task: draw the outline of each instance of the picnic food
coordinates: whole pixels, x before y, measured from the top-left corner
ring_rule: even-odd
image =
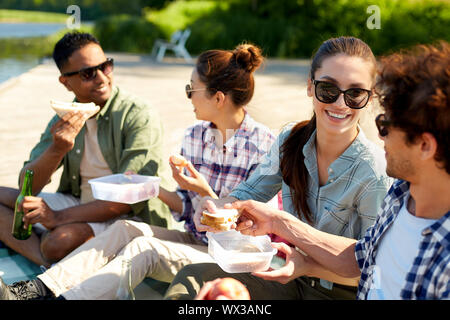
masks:
[[[239,281],[233,278],[228,277],[219,280],[211,289],[207,295],[205,300],[216,300],[220,296],[224,296],[232,300],[250,300],[250,295],[246,287]]]
[[[201,223],[209,226],[217,230],[224,231],[229,231],[232,225],[238,220],[239,214],[236,209],[217,209],[217,213],[212,213],[205,211],[203,211],[201,219]]]
[[[58,115],[58,116],[62,118],[67,112],[75,111],[79,111],[85,113],[88,118],[89,118],[95,114],[100,110],[100,107],[96,105],[93,102],[89,103],[66,102],[63,102],[54,100],[50,100],[51,107],[53,108]]]
[[[121,174],[115,174],[88,180],[88,182],[91,186],[94,198],[100,200],[125,203],[131,204],[144,201],[150,198],[157,197],[159,193],[159,185],[161,178],[152,176]]]
[[[169,158],[171,162],[171,163],[175,165],[175,166],[179,166],[184,167],[188,165],[188,162],[183,156],[179,155],[173,155]]]
[[[267,270],[270,266],[273,256],[277,251],[271,244],[270,239],[267,235],[263,236],[250,236],[244,235],[234,229],[226,232],[207,232],[208,244],[208,252],[211,256],[224,271],[230,273],[241,273],[263,271]]]

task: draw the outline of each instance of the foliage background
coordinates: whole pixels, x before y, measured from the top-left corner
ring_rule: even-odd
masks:
[[[83,20],[96,21],[92,31],[99,39],[106,50],[142,53],[149,53],[156,38],[170,38],[171,33],[179,29],[190,28],[192,33],[186,45],[188,50],[194,55],[211,48],[233,49],[240,42],[251,42],[261,46],[267,56],[282,58],[299,58],[310,57],[321,42],[331,37],[343,35],[351,35],[361,38],[369,44],[376,55],[382,54],[418,43],[429,43],[441,39],[450,41],[450,0],[444,0],[314,0],[210,0],[200,1],[141,0],[0,0],[0,8],[36,10],[64,13],[70,4],[80,5]],[[365,23],[371,14],[366,12],[368,5],[379,5],[381,16],[381,29],[369,30]]]

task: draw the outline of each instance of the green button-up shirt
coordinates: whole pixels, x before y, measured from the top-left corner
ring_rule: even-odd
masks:
[[[161,186],[167,186],[167,181],[165,177],[165,165],[162,160],[163,150],[163,134],[162,125],[158,112],[140,99],[113,86],[111,96],[105,105],[96,116],[98,127],[98,140],[100,149],[106,162],[113,173],[123,173],[130,170],[143,175],[161,176]],[[76,137],[73,149],[66,154],[59,166],[64,166],[63,171],[57,192],[68,193],[80,198],[81,193],[80,186],[81,182],[80,171],[80,166],[84,148],[84,136],[86,129],[85,125]],[[169,208],[157,198],[130,205],[132,209],[132,214],[140,216],[146,223],[167,227],[171,226],[172,217]],[[50,121],[39,142],[32,150],[29,159],[24,165],[35,160],[51,145],[53,138],[49,129],[60,119],[56,114]]]

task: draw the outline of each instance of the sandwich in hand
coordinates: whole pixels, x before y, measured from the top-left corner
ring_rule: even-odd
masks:
[[[171,155],[169,159],[172,164],[176,166],[185,167],[188,165],[188,162],[183,156],[179,155]]]
[[[236,223],[239,216],[238,210],[234,209],[217,209],[217,213],[211,213],[205,210],[202,214],[201,221],[202,224],[207,225],[217,230],[222,231],[229,231],[234,223]]]
[[[94,102],[88,103],[66,102],[51,100],[50,102],[51,106],[55,111],[60,118],[61,118],[67,113],[72,111],[75,112],[79,111],[80,112],[85,113],[86,117],[89,118],[96,114],[100,109],[101,108],[93,103]]]

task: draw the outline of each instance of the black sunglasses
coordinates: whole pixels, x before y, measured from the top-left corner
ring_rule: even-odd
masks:
[[[100,70],[106,75],[110,74],[113,70],[114,64],[114,60],[111,58],[106,58],[108,59],[104,62],[96,66],[84,68],[78,71],[70,72],[62,74],[62,75],[67,77],[79,74],[82,80],[85,81],[90,81],[96,78],[97,74],[97,70]]]
[[[209,90],[207,88],[193,89],[192,88],[190,84],[187,84],[185,87],[185,91],[188,99],[191,99],[192,97],[192,92],[199,91]]]
[[[318,100],[323,103],[330,104],[334,102],[339,98],[340,94],[344,94],[344,100],[346,105],[350,108],[355,109],[359,109],[364,108],[367,104],[372,93],[370,90],[359,88],[350,88],[346,90],[342,90],[334,84],[330,82],[326,81],[321,81],[312,79],[315,87],[315,95]]]
[[[380,136],[383,137],[387,136],[389,132],[388,131],[388,127],[392,125],[392,122],[386,119],[386,118],[385,114],[380,114],[376,117],[375,122]]]

